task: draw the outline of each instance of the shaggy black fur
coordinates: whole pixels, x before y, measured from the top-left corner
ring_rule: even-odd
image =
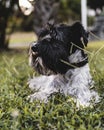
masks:
[[[48,25],[46,28],[42,29],[39,35],[38,36],[38,40],[35,45],[34,43],[31,47],[31,50],[36,53],[34,57],[33,55],[34,62],[37,57],[41,57],[42,61],[42,64],[47,68],[51,70],[55,73],[59,73],[63,74],[67,72],[67,70],[72,68],[72,66],[66,64],[61,61],[62,60],[68,62],[68,57],[78,49],[82,48],[83,49],[86,45],[87,47],[88,39],[88,32],[86,31],[85,30],[80,22],[76,22],[71,26],[63,24],[57,25],[52,25],[48,24]],[[81,49],[83,57],[86,57],[86,54]],[[73,45],[73,47],[70,55],[70,50],[72,46],[72,44],[73,42],[76,46]],[[80,63],[77,65],[78,64],[74,64],[77,66],[84,63]],[[84,64],[88,63],[87,62],[87,60],[86,60]],[[38,68],[38,65],[35,67]]]

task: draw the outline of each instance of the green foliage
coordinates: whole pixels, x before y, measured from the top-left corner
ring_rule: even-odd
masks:
[[[69,19],[74,20],[80,20],[81,9],[81,5],[79,0],[61,0],[60,3],[60,11],[59,15],[61,15],[62,19],[63,20],[67,22]]]
[[[90,16],[89,15],[87,20],[88,22],[88,26],[93,26],[94,25],[95,17]]]
[[[89,56],[91,71],[95,81],[95,88],[99,93],[102,98],[100,102],[92,107],[84,108],[79,108],[81,109],[76,108],[76,104],[72,101],[70,97],[66,97],[63,95],[58,94],[53,96],[47,104],[41,103],[39,101],[35,101],[32,103],[27,100],[27,96],[31,94],[32,93],[28,87],[27,83],[29,78],[32,78],[36,73],[33,74],[33,70],[29,67],[28,62],[28,54],[27,50],[16,51],[4,52],[0,54],[0,129],[3,130],[57,130],[103,130],[104,128],[104,96],[103,92],[104,88],[104,66],[103,68],[104,60],[104,49],[101,50],[102,43],[91,43],[88,47]]]

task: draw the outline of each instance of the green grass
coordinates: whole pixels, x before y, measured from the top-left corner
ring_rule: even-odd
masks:
[[[53,96],[51,100],[46,104],[35,101],[31,103],[27,100],[27,96],[31,94],[32,93],[28,87],[27,80],[37,74],[29,67],[28,62],[28,51],[26,50],[16,51],[4,52],[0,53],[0,130],[104,130],[104,92],[103,94],[104,88],[104,49],[97,51],[103,44],[99,42],[98,43],[96,42],[97,43],[92,43],[88,46],[90,66],[92,75],[95,81],[95,88],[99,93],[102,98],[100,103],[99,103],[95,105],[91,108],[78,109],[76,108],[76,104],[71,101],[70,102],[70,97],[64,97],[63,95],[59,95]]]

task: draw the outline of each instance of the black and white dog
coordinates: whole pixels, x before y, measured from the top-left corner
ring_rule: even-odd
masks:
[[[48,24],[48,26],[41,30],[40,34],[39,34],[37,42],[33,42],[30,46],[30,52],[29,62],[32,67],[42,75],[38,77],[35,77],[29,81],[29,87],[33,90],[35,90],[35,93],[29,96],[30,100],[33,101],[34,99],[38,99],[47,102],[50,95],[54,94],[59,92],[64,94],[65,95],[69,95],[74,98],[76,102],[77,100],[77,105],[79,104],[83,106],[89,106],[92,100],[96,100],[94,101],[97,102],[99,98],[98,94],[94,90],[90,90],[90,88],[93,84],[93,82],[92,78],[90,74],[90,71],[88,63],[88,57],[84,50],[84,49],[87,45],[88,41],[88,33],[84,28],[80,22],[76,22],[71,26],[63,24],[58,25],[54,25]]]

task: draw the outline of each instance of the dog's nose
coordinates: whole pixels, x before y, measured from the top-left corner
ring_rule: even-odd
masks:
[[[32,51],[37,52],[38,50],[38,46],[36,44],[31,46]]]

